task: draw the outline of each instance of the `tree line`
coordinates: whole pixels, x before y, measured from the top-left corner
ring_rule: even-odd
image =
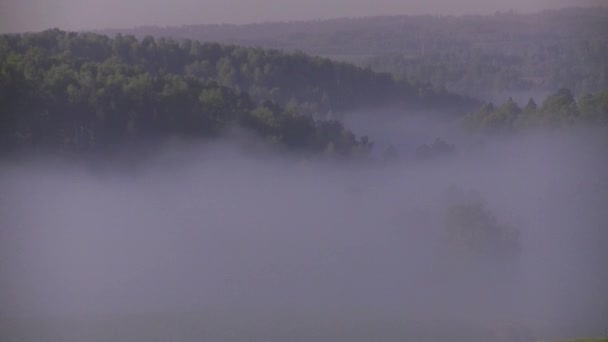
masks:
[[[603,125],[608,125],[608,90],[582,96],[577,99],[569,89],[563,88],[545,98],[540,106],[532,99],[522,108],[511,98],[500,106],[496,106],[491,102],[486,104],[477,111],[469,114],[463,118],[464,125],[472,132],[481,132],[489,134],[503,134],[529,128],[547,127],[552,128],[565,127],[578,124]]]
[[[311,58],[304,56],[284,56],[275,52],[192,42],[178,43],[169,39],[146,39],[139,41],[132,37],[119,36],[112,38],[95,34],[49,30],[42,33],[0,36],[0,142],[3,147],[42,146],[68,146],[86,149],[132,141],[156,140],[171,136],[198,137],[213,137],[232,127],[242,127],[254,131],[269,141],[289,148],[312,152],[320,152],[330,149],[332,154],[345,155],[364,153],[372,147],[367,139],[359,139],[335,120],[314,120],[312,113],[299,111],[300,106],[283,105],[273,96],[251,95],[235,82],[245,75],[260,75],[259,83],[252,81],[251,87],[287,78],[285,71],[279,72],[281,61],[303,60],[313,63]],[[251,61],[257,68],[250,72],[236,72],[236,67],[245,69],[248,64],[232,64],[232,54]],[[370,75],[371,79],[381,82],[383,77],[361,71],[357,75]],[[275,64],[263,60],[272,56],[278,58]],[[297,91],[292,85],[286,93]]]

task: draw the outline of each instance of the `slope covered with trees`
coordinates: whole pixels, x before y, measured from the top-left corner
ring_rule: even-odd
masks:
[[[128,33],[142,37],[146,35],[167,36],[289,50],[300,50],[311,54],[356,62],[363,66],[371,66],[375,71],[390,72],[403,78],[422,80],[458,93],[496,98],[507,92],[523,91],[552,92],[564,87],[570,88],[576,95],[608,89],[608,7],[593,8],[571,8],[528,14],[521,14],[510,12],[484,16],[399,16],[325,20],[321,21],[235,25],[194,25],[168,28],[152,27],[106,31]]]
[[[106,145],[123,141],[154,140],[167,136],[213,137],[235,126],[248,128],[277,143],[307,151],[332,151],[338,154],[364,153],[372,147],[368,139],[359,140],[334,119],[347,111],[391,105],[411,108],[438,109],[455,112],[469,112],[478,102],[469,98],[461,97],[418,83],[406,81],[349,64],[303,54],[191,41],[148,37],[138,40],[133,36],[118,35],[114,38],[91,33],[78,33],[49,30],[42,33],[0,36],[0,139],[3,146],[71,145],[81,147]],[[607,117],[606,92],[582,96],[577,101],[571,91],[562,89],[550,97],[539,107],[532,101],[522,109],[512,100],[496,109],[491,103],[464,118],[470,130],[487,132],[508,131],[528,126],[559,125],[574,122],[606,123]]]
[[[299,113],[294,107],[286,108],[269,97],[250,96],[231,81],[228,53],[267,53],[260,50],[249,50],[212,44],[203,45],[191,42],[177,43],[171,40],[146,40],[139,42],[133,38],[119,36],[114,39],[94,34],[80,34],[51,30],[36,34],[0,36],[0,137],[3,146],[72,146],[83,148],[109,145],[129,141],[156,140],[167,136],[212,137],[231,127],[238,126],[250,129],[272,141],[297,149],[317,152],[329,149],[334,153],[346,155],[367,150],[372,146],[366,139],[360,141],[337,121],[314,121],[311,115]],[[211,60],[217,65],[209,76],[203,72]],[[268,66],[268,70],[277,67],[277,63]]]
[[[248,92],[254,100],[270,100],[296,109],[300,112],[324,118],[333,113],[343,113],[350,110],[380,105],[420,105],[453,108],[460,105],[471,106],[474,100],[446,93],[443,89],[436,89],[427,84],[395,80],[389,73],[378,73],[346,63],[334,62],[328,59],[309,56],[299,52],[287,53],[275,50],[267,50],[186,40],[178,41],[168,38],[155,39],[149,35],[138,41],[134,36],[118,34],[114,39],[102,35],[69,33],[56,30],[50,30],[39,34],[19,36],[6,36],[2,43],[4,50],[26,53],[30,49],[41,49],[45,53],[94,62],[112,61],[136,66],[151,74],[168,73],[194,77],[205,82],[214,81],[224,86]]]

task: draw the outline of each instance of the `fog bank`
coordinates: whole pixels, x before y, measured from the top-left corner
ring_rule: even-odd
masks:
[[[148,160],[129,167],[111,164],[103,169],[84,163],[39,158],[0,162],[0,303],[0,333],[22,340],[44,337],[48,340],[149,340],[150,336],[189,340],[318,340],[395,341],[410,338],[432,341],[443,337],[459,340],[562,338],[608,334],[608,274],[606,270],[608,231],[608,164],[605,134],[546,134],[458,149],[454,155],[423,161],[356,163],[287,160],[281,157],[246,157],[230,145],[168,147]],[[446,244],[446,218],[453,203],[472,199],[481,203],[499,222],[514,229],[518,236],[517,254],[505,262],[494,258],[463,258]]]

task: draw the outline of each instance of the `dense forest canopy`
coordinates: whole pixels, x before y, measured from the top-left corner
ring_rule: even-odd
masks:
[[[420,80],[464,94],[494,99],[507,93],[536,91],[543,94],[567,87],[577,95],[608,89],[608,9],[604,7],[592,8],[571,8],[528,14],[506,12],[485,16],[474,15],[462,16],[403,16],[350,18],[318,21],[237,25],[195,25],[176,27],[147,27],[103,31],[108,33],[124,32],[141,37],[148,35],[195,39],[205,41],[218,41],[242,45],[303,51],[310,54],[351,61],[378,71],[390,72],[403,78]]]
[[[444,103],[444,109],[457,105],[472,105],[473,100],[448,94],[442,89],[419,82],[413,83],[402,80],[396,80],[387,73],[377,73],[368,68],[363,68],[341,62],[335,62],[325,58],[312,57],[299,52],[285,52],[194,41],[187,39],[179,41],[169,38],[144,37],[139,40],[131,35],[118,34],[113,38],[100,35],[69,33],[56,30],[50,30],[39,34],[18,36],[4,36],[5,50],[26,53],[29,48],[41,48],[43,52],[52,55],[66,55],[72,58],[94,62],[101,62],[109,60],[138,66],[150,74],[168,73],[194,77],[203,81],[214,81],[222,85],[247,92],[256,100],[270,100],[299,109],[307,114],[325,117],[331,112],[342,112],[356,108],[376,106],[382,103],[386,104],[433,105]]]
[[[0,105],[2,116],[2,142],[4,146],[54,145],[93,146],[174,135],[185,136],[213,136],[231,126],[247,127],[272,140],[293,147],[315,151],[329,149],[334,153],[349,154],[356,149],[365,151],[372,145],[366,140],[360,142],[337,121],[314,122],[311,112],[301,112],[302,106],[291,102],[287,107],[280,105],[280,88],[286,93],[306,93],[297,86],[312,88],[305,80],[293,81],[293,86],[285,85],[290,81],[282,68],[297,68],[301,65],[334,68],[346,78],[353,75],[368,77],[372,83],[359,82],[359,86],[376,86],[382,83],[397,94],[399,89],[391,78],[343,64],[337,66],[327,60],[315,60],[303,55],[287,55],[275,52],[185,41],[180,44],[170,39],[145,39],[140,42],[133,37],[120,35],[113,39],[95,34],[80,34],[51,30],[36,34],[0,36]],[[318,89],[312,89],[306,96],[314,97]],[[252,97],[241,88],[256,91]],[[338,89],[348,89],[348,83]],[[327,102],[327,93],[322,96]]]

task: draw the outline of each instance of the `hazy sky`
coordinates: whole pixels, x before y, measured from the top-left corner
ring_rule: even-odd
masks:
[[[305,0],[143,0],[0,0],[0,32],[36,31],[52,27],[71,30],[85,29],[129,27],[144,25],[169,25],[215,23],[245,23],[265,21],[282,21],[354,16],[397,14],[441,14],[490,13],[500,10],[514,9],[520,11],[532,11],[566,4],[576,4],[590,0],[514,0],[507,1],[483,0]],[[606,0],[591,0],[600,3]]]

